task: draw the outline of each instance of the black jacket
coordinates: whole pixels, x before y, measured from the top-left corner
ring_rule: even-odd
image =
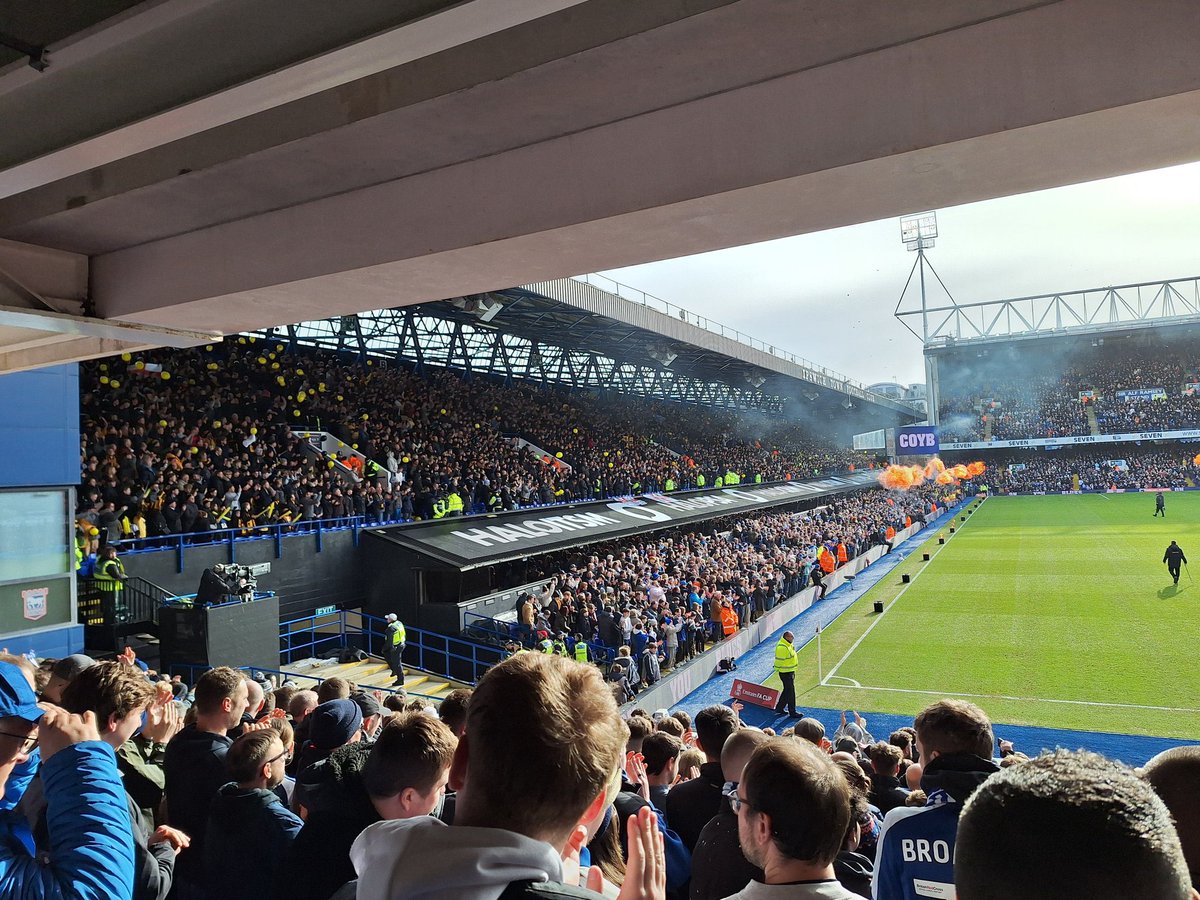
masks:
[[[359,742],[337,749],[325,760],[304,772],[308,814],[303,828],[290,848],[283,875],[283,895],[292,900],[327,900],[340,886],[357,876],[348,855],[352,843],[366,827],[381,820],[361,783],[361,771],[371,747],[369,743]]]
[[[903,787],[898,777],[873,774],[870,777],[872,787],[868,798],[870,803],[876,806],[884,814],[894,808],[905,805],[909,791]]]
[[[225,900],[266,900],[287,895],[280,892],[280,878],[286,852],[303,825],[302,821],[282,804],[274,792],[266,789],[243,789],[235,783],[228,783],[221,788],[212,803],[204,845],[207,883],[221,888],[213,893]]]
[[[727,803],[724,808],[703,827],[694,849],[689,900],[721,900],[742,890],[753,880],[764,881],[763,872],[747,860],[740,849],[737,817]]]
[[[229,780],[225,764],[226,753],[232,741],[227,737],[198,730],[194,724],[185,727],[167,746],[163,762],[168,823],[191,837],[191,845],[179,857],[176,863],[175,876],[177,880],[199,883],[204,881],[204,842],[210,807],[219,790]]]
[[[700,768],[700,777],[677,785],[668,794],[665,811],[671,829],[677,833],[689,851],[694,851],[701,832],[706,824],[719,812],[722,803],[726,803],[722,796],[724,781],[720,762],[706,762]]]

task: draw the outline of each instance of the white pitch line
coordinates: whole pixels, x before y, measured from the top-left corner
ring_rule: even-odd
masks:
[[[934,559],[962,529],[959,528],[947,538],[946,543],[938,546],[932,553],[929,561],[924,563],[918,572],[914,573],[910,582],[901,589],[893,599],[875,619],[829,672],[820,683],[823,686],[828,686],[829,679],[835,676],[840,666],[844,664],[862,642],[879,623],[887,613],[916,581],[919,574],[932,563]],[[953,525],[953,515],[947,524]]]
[[[827,678],[836,678],[842,681],[849,682],[847,685],[826,685],[832,687],[841,686],[857,688],[862,688],[862,685],[854,679],[847,677],[847,676],[834,675]]]
[[[1193,713],[1200,713],[1200,709],[1104,702],[1098,701],[1070,700],[1022,697],[1007,695],[924,690],[866,686],[858,685],[858,689],[866,691],[881,691],[947,697],[962,697],[978,699],[993,699],[1017,701],[1027,703],[1043,703],[1157,711]]]

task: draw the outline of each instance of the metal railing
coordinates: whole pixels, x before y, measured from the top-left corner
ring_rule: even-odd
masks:
[[[280,622],[281,659],[286,663],[343,648],[353,648],[375,656],[384,645],[388,625],[383,618],[352,610],[340,610],[331,613],[311,614]],[[407,626],[404,663],[433,675],[467,683],[474,683],[492,666],[503,659],[505,654],[500,647],[482,644],[464,638],[447,635]]]
[[[495,643],[498,647],[502,647],[511,640],[530,649],[533,645],[533,639],[528,627],[518,622],[499,619],[467,611],[464,615],[464,634],[468,637]],[[587,642],[592,661],[606,671],[617,655],[617,648],[608,646],[596,639]],[[573,657],[574,645],[574,637],[567,637],[567,642],[569,654]]]
[[[94,576],[85,576],[78,579],[77,621],[85,627],[85,642],[90,648],[120,650],[120,639],[131,634],[147,632],[157,635],[160,607],[170,593],[158,585],[138,576],[130,576],[122,584],[121,590],[117,592],[101,590]]]
[[[625,300],[639,304],[681,321],[742,344],[798,366],[847,388],[855,388],[866,398],[887,400],[873,392],[864,384],[827,367],[823,366],[757,338],[639,289],[629,286],[597,273],[589,273],[562,280],[571,280],[584,283]]]

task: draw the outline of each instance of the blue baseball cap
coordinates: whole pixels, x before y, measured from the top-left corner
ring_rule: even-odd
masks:
[[[38,722],[45,712],[38,705],[36,696],[21,668],[8,662],[0,662],[0,718],[15,717],[31,722]]]

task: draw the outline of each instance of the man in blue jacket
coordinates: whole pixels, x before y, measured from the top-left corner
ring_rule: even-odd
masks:
[[[41,900],[45,898],[71,898],[75,900],[130,900],[133,888],[133,841],[129,816],[113,750],[99,740],[94,713],[79,717],[54,706],[39,707],[31,684],[18,666],[0,661],[0,788],[5,793],[0,808],[0,897],[16,900]],[[39,771],[43,780],[51,851],[47,863],[30,855],[33,842],[27,823],[12,809],[31,778]]]
[[[887,813],[879,839],[872,891],[875,900],[913,900],[934,896],[954,897],[954,851],[959,815],[963,804],[977,787],[1000,769],[992,761],[993,735],[989,719],[980,708],[966,701],[945,699],[929,706],[916,717],[917,746],[923,770],[920,784],[928,799],[924,807],[899,807]]]

